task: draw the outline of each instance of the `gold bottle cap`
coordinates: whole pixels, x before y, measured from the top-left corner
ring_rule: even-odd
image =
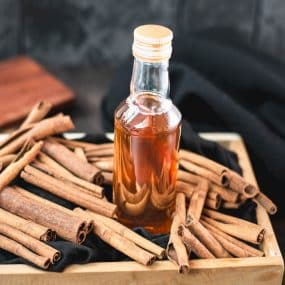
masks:
[[[166,27],[158,25],[143,25],[138,27],[134,31],[134,40],[132,48],[133,53],[134,57],[144,61],[151,62],[158,62],[168,60],[171,56],[172,51],[172,47],[171,43],[173,38],[173,34],[171,30]]]

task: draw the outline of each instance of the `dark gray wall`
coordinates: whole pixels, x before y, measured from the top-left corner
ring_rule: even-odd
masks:
[[[221,0],[143,0],[139,1],[131,0],[49,0],[0,0],[0,57],[4,58],[19,53],[26,53],[46,64],[57,65],[98,64],[116,64],[130,52],[133,28],[143,23],[158,23],[166,25],[174,29],[175,33],[192,33],[202,29],[220,26],[238,30],[244,39],[258,48],[285,61],[285,0],[241,0],[237,1]]]

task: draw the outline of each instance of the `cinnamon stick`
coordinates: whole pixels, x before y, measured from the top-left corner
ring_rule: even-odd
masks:
[[[93,149],[89,150],[86,151],[86,155],[88,158],[93,157],[111,157],[115,154],[114,153],[113,145],[110,145],[110,147],[98,148]]]
[[[112,185],[113,181],[113,173],[109,172],[107,172],[103,171],[102,174],[102,175],[104,178],[103,184],[110,185]]]
[[[145,250],[137,246],[135,243],[114,231],[103,223],[96,223],[93,230],[95,234],[101,238],[105,242],[134,260],[144,265],[150,265],[155,261],[156,257],[152,254]]]
[[[88,162],[87,158],[84,152],[83,148],[77,147],[74,149],[74,153],[85,162]]]
[[[73,211],[58,204],[52,202],[39,196],[32,193],[20,187],[16,186],[12,187],[22,195],[29,199],[32,199],[46,206],[54,208],[67,214],[67,215],[76,216],[77,216]],[[84,219],[86,220],[82,220],[83,230],[86,231],[86,234],[90,233],[92,231],[93,227],[93,220],[91,219]]]
[[[241,194],[245,197],[247,198],[251,198],[255,196],[259,193],[259,189],[255,186],[245,181],[245,179],[234,171],[228,171],[229,184],[229,188],[236,192]]]
[[[114,167],[114,163],[113,160],[111,160],[107,159],[109,160],[100,160],[93,163],[92,164],[96,166],[99,169],[103,171],[112,172]]]
[[[24,233],[19,230],[12,227],[7,224],[3,223],[0,223],[0,234],[5,236],[21,244],[35,253],[41,256],[46,257],[54,264],[55,263],[61,258],[61,253],[57,250],[38,240]]]
[[[222,202],[222,207],[226,209],[239,209],[239,208],[242,203],[236,203],[228,202],[224,202],[223,204]]]
[[[178,228],[181,223],[181,221],[180,217],[176,214],[174,214],[170,232],[169,242],[166,250],[168,258],[172,261],[171,255],[168,253],[170,252],[174,249],[176,253],[178,266],[179,266],[179,273],[188,273],[190,269],[188,258],[188,254],[186,248],[178,234]]]
[[[13,180],[14,180],[23,168],[28,164],[33,161],[39,152],[43,144],[43,142],[38,142],[28,151],[20,158],[12,163],[4,169],[5,170],[0,173],[0,191]]]
[[[15,153],[28,139],[33,139],[36,141],[40,140],[48,136],[67,131],[75,127],[74,126],[69,116],[55,116],[50,118],[43,120],[35,124],[31,127],[24,128],[18,131],[18,135],[14,138],[5,143],[0,149],[0,156]]]
[[[102,181],[102,178],[100,170],[94,166],[81,160],[78,156],[64,146],[57,143],[53,143],[46,141],[43,146],[43,151],[57,161],[71,172],[80,177],[90,182],[98,183],[96,181]]]
[[[176,181],[175,190],[178,194],[180,192],[185,194],[185,195],[188,199],[191,198],[192,195],[195,190],[195,187],[197,186],[194,186],[188,183],[181,181]]]
[[[223,200],[227,202],[235,203],[237,202],[239,197],[239,193],[238,193],[227,188],[222,187],[218,185],[211,183],[210,186],[210,192],[215,192],[219,194]]]
[[[222,201],[218,195],[218,198],[216,199],[207,198],[205,202],[205,206],[206,206],[211,209],[217,210],[221,207],[222,203]]]
[[[179,162],[180,165],[184,168],[190,172],[203,177],[217,184],[222,186],[226,186],[228,183],[228,182],[227,178],[223,172],[221,175],[217,175],[217,174],[205,168],[203,168],[191,162],[186,160],[180,159]]]
[[[21,176],[24,180],[45,190],[55,195],[72,202],[78,205],[91,210],[100,214],[111,217],[115,215],[117,209],[116,205],[106,201],[99,199],[84,192],[78,191],[78,188],[74,188],[74,186],[66,181],[62,181],[51,176],[35,168],[30,166],[26,166],[23,172],[21,172]]]
[[[29,250],[25,247],[19,243],[15,241],[0,234],[0,248],[23,258],[36,265],[41,268],[46,269],[50,266],[50,260],[49,258],[38,255]]]
[[[184,193],[178,192],[176,195],[176,202],[175,209],[176,215],[178,215],[180,219],[181,222],[184,223],[186,219],[186,198]]]
[[[49,228],[56,231],[57,234],[64,239],[71,241],[75,243],[82,243],[84,237],[79,233],[84,227],[82,220],[77,217],[73,217],[65,213],[54,208],[48,207],[32,199],[27,198],[14,189],[10,187],[5,187],[0,194],[0,207],[4,208],[4,209],[22,217],[33,221]]]
[[[257,244],[261,243],[264,237],[265,229],[259,225],[234,217],[219,213],[208,209],[204,209],[203,213],[208,216],[203,216],[204,220],[205,220],[210,224],[231,235],[246,241]]]
[[[227,171],[227,167],[224,166],[212,160],[198,154],[185,150],[181,149],[179,152],[179,155],[180,159],[192,162],[193,163],[207,169],[216,174],[219,176],[223,174],[223,173]]]
[[[165,250],[161,247],[150,241],[144,238],[130,229],[118,222],[112,219],[95,213],[88,210],[85,211],[80,208],[76,208],[73,210],[77,215],[81,215],[84,217],[88,217],[94,220],[95,224],[103,224],[119,234],[133,242],[140,247],[154,254],[160,258],[162,258],[165,254]]]
[[[40,101],[33,107],[31,111],[23,122],[20,127],[21,128],[25,127],[32,123],[35,123],[42,120],[48,113],[50,110],[52,106],[49,102],[44,101]]]
[[[224,258],[231,257],[230,255],[223,247],[213,236],[198,220],[196,220],[194,216],[190,214],[188,218],[187,228],[205,245],[210,252],[214,254],[214,256],[220,258]]]
[[[12,154],[8,154],[10,155],[5,155],[0,157],[0,163],[4,169],[6,167],[16,158],[16,155]]]
[[[95,184],[87,181],[78,177],[74,175],[54,160],[47,155],[41,152],[40,152],[38,156],[39,160],[43,163],[44,163],[45,167],[40,167],[45,171],[46,171],[56,178],[61,178],[65,180],[67,180],[92,192],[92,194],[93,194],[99,198],[102,198],[104,195],[104,189],[98,185]]]
[[[264,193],[260,192],[259,192],[255,198],[255,200],[261,204],[270,215],[274,215],[277,211],[277,207]]]
[[[249,256],[253,257],[256,256],[260,257],[264,256],[264,252],[260,250],[256,249],[241,241],[233,237],[213,226],[207,222],[203,219],[202,218],[201,222],[205,227],[215,235],[215,237],[219,236],[228,241],[232,244],[236,246],[243,251],[236,251],[239,250],[235,248],[236,252],[230,252],[230,250],[228,251],[231,253],[236,256],[239,257],[245,257]],[[221,243],[224,245],[224,242]],[[234,250],[233,247],[231,250]]]
[[[201,258],[208,259],[213,259],[216,257],[196,238],[184,225],[180,225],[178,233],[181,238],[185,244],[187,244],[196,255]]]
[[[55,232],[53,231],[49,228],[41,225],[30,220],[27,220],[13,214],[0,208],[0,221],[1,223],[5,223],[39,240],[44,241],[51,241],[55,240],[56,236]]]
[[[77,147],[83,148],[85,151],[89,150],[98,149],[111,148],[113,147],[113,143],[107,143],[99,144],[84,142],[82,141],[70,140],[62,138],[53,137],[52,139],[57,142],[64,145],[70,149],[74,150]]]

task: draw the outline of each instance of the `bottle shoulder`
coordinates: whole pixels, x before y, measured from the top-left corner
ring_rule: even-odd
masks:
[[[170,99],[168,99],[148,94],[145,94],[137,96],[131,95],[125,100],[121,102],[115,111],[115,123],[120,125],[124,128],[132,131],[133,132],[137,131],[141,133],[143,131],[154,133],[168,132],[176,129],[181,123],[181,114],[180,112]]]

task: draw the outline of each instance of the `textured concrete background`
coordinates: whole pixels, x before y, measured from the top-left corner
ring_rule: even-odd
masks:
[[[172,28],[176,35],[182,34],[189,35],[202,29],[219,27],[230,28],[240,32],[244,39],[258,48],[285,61],[285,0],[241,0],[237,1],[219,0],[151,0],[138,1],[130,0],[57,0],[0,0],[0,59],[20,53],[27,53],[45,64],[56,65],[96,65],[100,64],[117,65],[130,51],[132,36],[132,31],[135,26],[145,23],[158,23],[166,25]]]

